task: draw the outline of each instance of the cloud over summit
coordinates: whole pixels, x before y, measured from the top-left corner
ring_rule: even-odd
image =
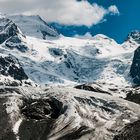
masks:
[[[119,12],[118,8],[114,5],[112,5],[107,9],[95,3],[92,4],[85,0],[80,1],[74,0],[31,0],[0,0],[0,7],[1,11],[0,12],[8,14],[10,13],[15,14],[39,14],[49,22],[54,22],[66,25],[74,25],[78,26],[82,25],[89,26],[89,27],[96,24],[100,23],[104,18],[104,16],[108,14],[113,15],[119,14]]]

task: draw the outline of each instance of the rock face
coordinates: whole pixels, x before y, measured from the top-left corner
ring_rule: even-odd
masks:
[[[131,89],[127,94],[126,98],[125,99],[132,102],[139,104],[140,104],[140,93],[139,95],[140,91],[140,89],[138,86],[137,88]]]
[[[41,99],[37,100],[39,99],[32,100],[34,99],[28,100],[26,99],[24,102],[24,104],[22,108],[21,107],[21,112],[26,118],[31,119],[40,120],[47,119],[49,117],[53,119],[57,119],[60,115],[64,113],[65,109],[63,107],[63,103],[59,101],[53,97],[49,99]]]
[[[113,140],[139,140],[140,138],[140,128],[139,130],[140,126],[140,120],[136,121],[132,123],[127,125],[120,131],[118,135],[115,136]]]
[[[16,49],[22,52],[24,52],[28,51],[28,47],[26,45],[24,41],[23,43],[23,37],[19,36],[14,36],[10,38],[5,42],[5,46],[11,49]]]
[[[29,80],[27,75],[25,73],[18,60],[18,58],[17,60],[14,56],[8,55],[10,56],[1,56],[0,59],[0,84],[2,85],[13,86],[17,86],[22,85],[22,81],[23,83],[25,82],[28,86],[28,84],[32,84],[27,80]]]
[[[28,50],[28,46],[27,48],[25,41],[24,43],[25,37],[21,32],[20,30],[15,23],[10,20],[10,19],[3,17],[4,18],[0,18],[0,44],[4,43],[6,47],[8,47],[10,49],[18,49],[19,51],[24,52]]]
[[[24,53],[28,51],[28,48],[25,39],[26,38],[24,34],[23,34],[15,23],[9,19],[4,17],[0,17],[0,85],[9,86],[20,86],[24,84],[27,85],[31,85],[32,82],[25,73],[19,61],[16,57],[13,56],[16,54],[12,53],[12,50],[19,53]]]
[[[14,78],[16,80],[27,80],[28,78],[23,69],[16,58],[11,56],[7,56],[9,57],[0,57],[0,69],[1,67],[0,72],[1,74],[6,76],[10,76]]]
[[[134,55],[134,56],[130,71],[130,75],[133,79],[133,82],[138,85],[140,84],[140,47],[139,47],[135,50]]]
[[[130,75],[133,79],[133,82],[137,85],[139,85],[140,83],[140,32],[138,31],[134,31],[130,33],[128,37],[128,39],[130,42],[134,42],[132,44],[136,46],[138,46],[134,53],[134,55],[132,63],[130,70]]]
[[[14,23],[10,20],[6,18],[1,18],[0,21],[0,44],[1,44],[9,38],[18,34],[19,32],[18,27],[14,24],[16,23]]]
[[[12,129],[12,125],[13,124],[9,123],[9,115],[7,114],[6,107],[4,104],[7,102],[7,98],[4,97],[4,98],[0,96],[0,110],[1,108],[0,117],[0,139],[3,140],[16,140],[15,134],[13,133]]]

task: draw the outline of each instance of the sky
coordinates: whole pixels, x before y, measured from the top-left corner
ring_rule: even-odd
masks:
[[[61,33],[67,36],[81,36],[88,35],[104,34],[116,40],[118,43],[122,43],[126,38],[128,34],[129,33],[133,30],[140,30],[140,0],[0,0],[0,12],[3,14],[14,14],[39,15],[49,23],[55,27]]]

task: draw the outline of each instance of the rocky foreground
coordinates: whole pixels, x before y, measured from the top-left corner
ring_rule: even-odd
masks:
[[[127,100],[116,97],[109,94],[105,92],[91,91],[86,91],[86,90],[67,87],[53,87],[43,88],[35,87],[37,88],[29,87],[2,87],[0,90],[0,140],[64,140],[72,140],[76,139],[85,140],[134,140],[140,140],[140,119],[139,121],[140,113],[140,105]]]

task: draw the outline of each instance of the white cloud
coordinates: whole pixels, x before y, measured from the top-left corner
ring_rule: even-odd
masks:
[[[111,5],[108,9],[108,11],[112,14],[118,14],[119,16],[120,13],[117,7],[115,6],[117,5]]]
[[[56,22],[61,24],[70,25],[82,25],[91,26],[97,24],[103,20],[104,20],[104,16],[108,14],[118,14],[119,11],[115,5],[111,6],[107,9],[103,8],[103,7],[96,4],[97,3],[91,4],[86,0],[79,1],[75,0],[30,0],[0,0],[0,8],[2,11],[0,12],[9,13],[15,13],[34,14],[38,14],[45,18],[48,22]]]

